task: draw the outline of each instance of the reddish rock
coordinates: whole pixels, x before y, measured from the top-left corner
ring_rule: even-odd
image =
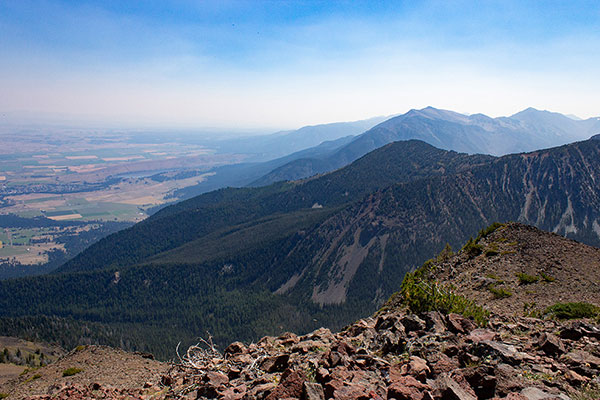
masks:
[[[213,371],[209,371],[204,375],[203,380],[206,384],[211,386],[214,387],[219,387],[228,383],[229,383],[229,379],[225,374],[218,372]]]
[[[449,330],[456,333],[468,334],[477,327],[474,322],[458,314],[450,313],[447,317]]]
[[[565,347],[561,339],[549,333],[543,332],[540,337],[537,344],[545,353],[551,356],[559,355],[565,353]]]
[[[299,398],[302,396],[304,383],[307,380],[305,375],[288,369],[282,374],[280,382],[270,394],[266,398],[266,400],[276,400],[286,398]]]
[[[173,378],[172,377],[167,375],[163,375],[161,378],[161,384],[164,386],[171,386],[174,382]]]
[[[390,384],[401,379],[406,373],[405,368],[405,364],[401,363],[391,365],[388,370],[388,380]]]
[[[285,345],[295,344],[299,342],[300,340],[297,335],[291,332],[286,332],[278,337],[277,340],[280,344]]]
[[[258,394],[261,394],[260,398],[261,397],[265,397],[267,396],[275,389],[276,385],[274,382],[268,382],[266,383],[260,384],[254,387],[248,391],[248,396],[253,399],[254,398],[259,398]]]
[[[422,383],[411,376],[403,376],[391,383],[391,384],[387,389],[387,399],[408,400],[423,400],[430,397],[430,392],[432,388],[428,385]]]
[[[466,380],[462,375],[458,374],[451,375],[447,374],[444,374],[437,378],[434,385],[434,389],[439,395],[443,399],[475,400],[477,400],[477,397],[474,391]]]
[[[377,334],[377,341],[381,350],[382,354],[395,353],[399,353],[403,351],[406,343],[405,339],[406,337],[404,332],[384,330]]]
[[[505,400],[529,400],[528,398],[523,395],[522,395],[519,393],[509,393],[505,398]]]
[[[469,335],[466,338],[466,339],[476,343],[483,341],[488,341],[497,340],[498,336],[497,333],[491,330],[478,328],[471,331]]]
[[[581,375],[572,370],[568,370],[564,375],[564,376],[568,383],[574,386],[579,386],[586,383],[590,381],[590,378]]]
[[[225,355],[230,355],[243,354],[247,353],[247,347],[242,343],[238,341],[230,344],[224,351]]]
[[[440,375],[444,373],[448,373],[459,368],[460,367],[459,363],[457,359],[448,357],[445,353],[436,353],[434,359],[431,360],[427,359],[432,367],[432,371],[435,376]]]
[[[396,313],[389,314],[385,314],[378,317],[376,322],[374,328],[377,332],[383,331],[398,332],[404,335],[405,331],[404,325],[400,321],[401,316]]]
[[[424,314],[424,318],[426,323],[426,329],[434,333],[442,333],[446,331],[446,322],[444,316],[439,312],[435,311],[431,311]]]
[[[565,357],[567,362],[573,365],[588,365],[594,368],[600,368],[600,358],[593,355],[585,351],[573,351],[566,354]]]
[[[404,327],[404,328],[407,333],[415,331],[422,331],[426,329],[426,323],[422,319],[417,316],[413,314],[409,314],[402,317],[400,321]]]
[[[323,383],[328,380],[329,380],[330,375],[329,371],[325,368],[319,367],[316,372],[316,377],[319,382]]]
[[[325,397],[323,388],[321,384],[310,382],[303,382],[303,389],[302,400],[325,400]]]
[[[409,360],[408,369],[408,373],[416,378],[422,382],[425,382],[426,379],[431,372],[428,366],[426,361],[419,357],[415,356],[411,356]]]
[[[495,394],[496,378],[494,375],[494,370],[491,366],[481,365],[477,367],[465,368],[461,370],[462,375],[463,375],[473,389],[478,398],[491,398]]]
[[[334,398],[334,394],[339,390],[344,387],[344,381],[339,379],[332,379],[324,385],[324,392],[327,399]]]
[[[336,400],[369,400],[373,399],[372,395],[365,388],[358,385],[351,385],[347,386],[344,386],[334,392],[333,398]]]
[[[516,369],[511,366],[507,364],[498,364],[494,371],[494,375],[496,378],[496,395],[505,396],[512,392],[519,392],[521,388],[526,384],[520,373]]]
[[[281,372],[285,370],[288,366],[288,362],[290,357],[289,354],[281,354],[269,357],[268,357],[263,360],[260,365],[260,369],[266,372],[270,373],[277,372]]]

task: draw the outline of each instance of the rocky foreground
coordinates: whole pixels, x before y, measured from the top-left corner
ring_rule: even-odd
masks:
[[[99,346],[90,346],[75,350],[54,364],[28,373],[0,389],[11,398],[46,399],[83,399],[104,398],[127,399],[299,399],[308,400],[331,399],[530,399],[600,399],[600,327],[598,320],[600,250],[519,224],[509,224],[486,230],[457,254],[444,253],[408,277],[431,276],[436,280],[414,281],[416,289],[421,283],[435,292],[453,282],[456,291],[476,301],[476,314],[470,319],[458,314],[433,311],[413,313],[407,307],[410,291],[395,296],[374,316],[360,320],[337,334],[323,328],[303,336],[288,333],[278,337],[266,337],[253,344],[233,343],[220,353],[209,341],[190,347],[173,365]],[[582,301],[594,310],[595,318],[568,321],[549,319],[548,307],[559,301]],[[442,310],[453,296],[441,296],[443,301],[428,309]],[[60,376],[66,367],[77,367],[82,370],[74,375]],[[535,315],[541,318],[525,317],[517,314]],[[490,316],[481,306],[493,311]]]
[[[209,346],[192,347],[179,363],[167,372],[153,377],[137,388],[91,382],[86,384],[64,382],[62,387],[50,387],[51,394],[24,397],[31,399],[135,398],[238,399],[461,399],[596,399],[600,394],[596,389],[600,383],[600,326],[588,321],[563,323],[523,317],[513,318],[492,317],[487,328],[479,328],[470,320],[456,314],[443,315],[437,312],[429,312],[418,316],[399,310],[387,310],[379,315],[358,321],[342,332],[334,334],[324,328],[300,337],[290,333],[277,337],[264,337],[259,343],[247,345],[237,342],[227,347],[222,355]]]

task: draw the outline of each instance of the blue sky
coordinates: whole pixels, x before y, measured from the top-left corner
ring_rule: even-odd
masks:
[[[493,116],[508,115],[530,106],[587,117],[600,115],[597,95],[600,91],[600,1],[173,1],[56,1],[0,0],[0,114],[10,118],[131,126],[253,128],[274,129],[400,113],[429,105],[469,113],[482,112]]]

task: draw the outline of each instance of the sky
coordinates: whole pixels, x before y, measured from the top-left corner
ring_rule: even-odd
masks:
[[[136,127],[250,129],[289,129],[311,124],[353,120],[403,113],[410,109],[431,106],[467,113],[482,113],[492,116],[510,115],[529,106],[584,117],[600,116],[600,1],[530,1],[526,0],[476,1],[258,1],[181,1],[0,0],[0,121],[64,122]]]

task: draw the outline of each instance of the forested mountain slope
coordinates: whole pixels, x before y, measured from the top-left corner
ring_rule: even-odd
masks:
[[[223,189],[205,194],[163,209],[151,217],[129,229],[116,233],[94,245],[61,268],[57,272],[69,272],[127,265],[140,262],[158,253],[175,248],[193,240],[198,240],[215,231],[275,214],[322,206],[328,208],[358,201],[371,192],[398,182],[404,182],[429,176],[457,172],[475,165],[489,161],[492,157],[479,155],[472,156],[440,150],[419,141],[396,142],[367,155],[347,167],[321,177],[293,183],[280,183],[262,188]]]
[[[299,243],[289,255],[292,264],[297,264],[295,260],[308,252],[312,255],[302,270],[298,271],[282,284],[280,275],[273,279],[272,290],[302,294],[319,303],[342,303],[350,297],[363,300],[368,297],[375,303],[401,282],[402,277],[417,261],[422,262],[425,254],[435,254],[447,243],[456,246],[479,229],[495,221],[520,221],[596,246],[600,244],[600,162],[600,142],[595,139],[532,153],[506,156],[456,175],[444,175],[395,185],[380,191],[330,217],[308,238]],[[324,244],[315,251],[314,242]]]

